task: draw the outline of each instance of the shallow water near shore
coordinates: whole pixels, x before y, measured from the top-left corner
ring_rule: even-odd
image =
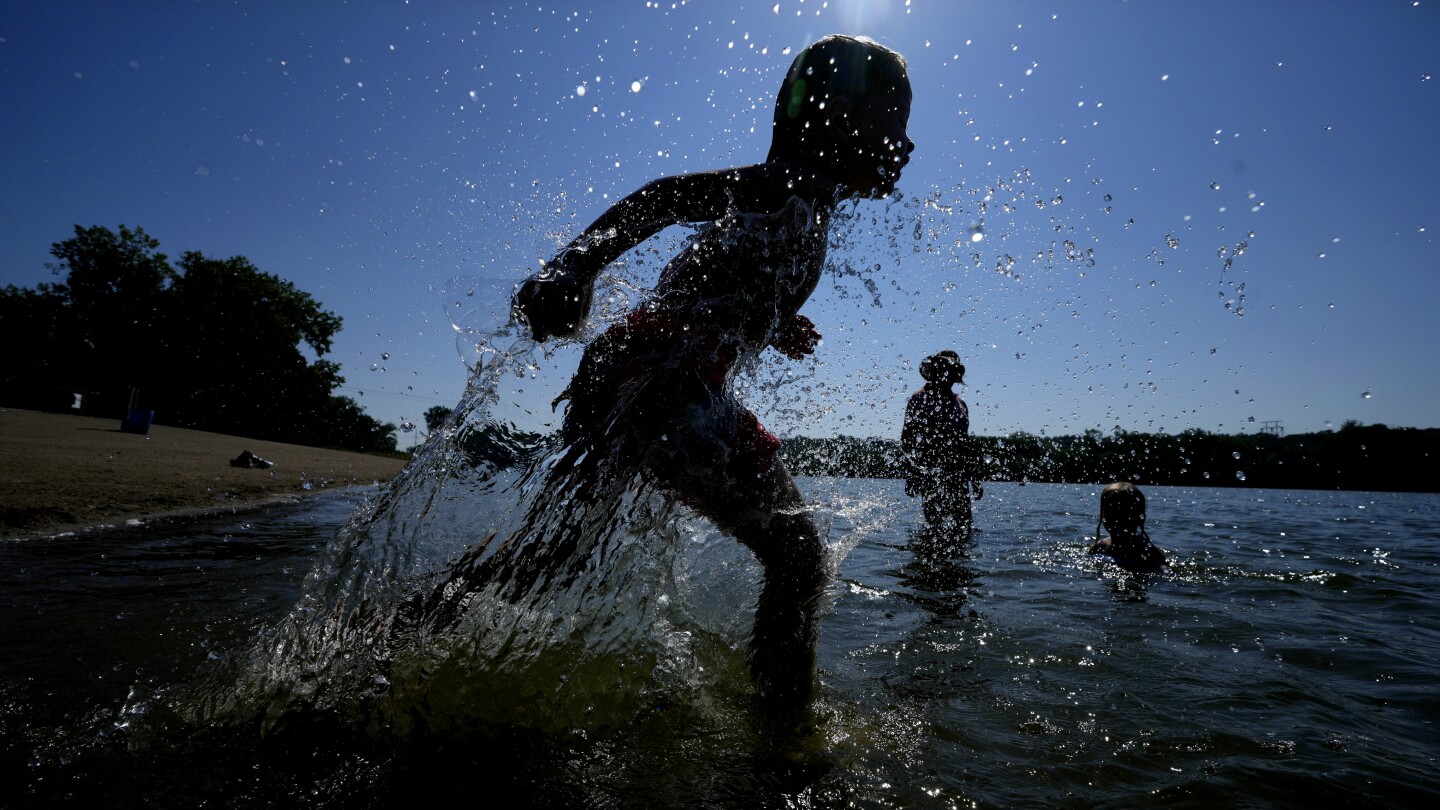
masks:
[[[691,612],[734,616],[729,625],[703,622],[717,637],[666,624],[663,611],[646,634],[673,642],[687,668],[661,654],[634,660],[676,669],[669,686],[636,688],[634,699],[562,722],[529,720],[519,704],[510,717],[403,734],[364,728],[333,707],[291,712],[280,725],[195,722],[175,708],[188,683],[208,678],[289,615],[310,569],[368,495],[338,494],[257,512],[0,545],[0,597],[7,619],[0,631],[0,774],[9,807],[76,804],[385,807],[460,792],[507,806],[808,806],[1209,805],[1287,806],[1320,799],[1345,806],[1407,806],[1435,801],[1440,743],[1440,640],[1433,597],[1440,581],[1440,498],[1434,495],[1148,487],[1151,533],[1171,557],[1173,572],[1141,580],[1099,567],[1081,552],[1093,529],[1094,486],[993,484],[977,507],[977,537],[948,556],[929,554],[919,511],[893,480],[800,479],[807,496],[829,520],[831,545],[843,551],[820,644],[821,687],[815,732],[778,746],[756,725],[742,655],[749,567],[732,542],[685,523],[666,556],[689,558],[691,570],[730,571],[738,582],[675,588]],[[481,700],[492,678],[472,668],[464,696]],[[432,715],[453,695],[430,694]]]

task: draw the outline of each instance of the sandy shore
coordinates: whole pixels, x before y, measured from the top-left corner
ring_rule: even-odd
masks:
[[[122,432],[118,420],[0,408],[0,538],[48,536],[67,530],[199,512],[240,508],[331,489],[388,481],[404,467],[405,460],[262,441],[155,424],[146,436]],[[246,450],[275,464],[269,469],[235,468],[228,462]]]

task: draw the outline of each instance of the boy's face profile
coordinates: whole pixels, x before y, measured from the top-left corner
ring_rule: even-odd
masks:
[[[860,196],[881,197],[893,191],[915,145],[908,137],[907,129],[911,106],[911,97],[908,82],[887,93],[867,96],[849,105],[830,121],[829,125],[837,130],[838,159],[845,184],[853,193]]]
[[[906,133],[913,98],[905,61],[900,55],[864,37],[828,35],[798,54],[777,94],[772,144],[768,160],[800,160],[824,165],[827,178],[835,181],[841,197],[882,197],[893,191],[914,146]]]

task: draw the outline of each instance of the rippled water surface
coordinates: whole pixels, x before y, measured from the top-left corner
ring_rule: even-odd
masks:
[[[331,700],[252,722],[218,722],[186,701],[215,700],[218,673],[266,646],[301,598],[302,581],[368,494],[348,493],[241,515],[0,545],[0,771],[5,807],[76,805],[390,807],[456,794],[490,806],[856,807],[1234,805],[1418,806],[1440,799],[1440,633],[1434,596],[1440,583],[1440,497],[1432,495],[1148,487],[1151,535],[1170,554],[1172,572],[1142,580],[1097,567],[1082,551],[1093,530],[1098,486],[993,484],[977,507],[977,537],[958,549],[921,527],[919,510],[893,481],[801,479],[827,522],[840,567],[819,650],[822,684],[816,731],[778,745],[757,720],[742,652],[758,570],[732,542],[681,513],[648,550],[654,606],[638,612],[618,603],[609,609],[650,627],[604,628],[607,635],[642,635],[648,642],[566,674],[573,651],[529,650],[537,706],[558,694],[620,694],[610,705],[538,717],[503,676],[485,671],[487,648],[467,658],[460,675],[428,662],[410,683],[404,716],[432,721],[400,728],[398,710],[351,712]],[[510,704],[505,713],[478,716],[446,704],[493,701],[498,694]],[[342,645],[339,656],[374,654]]]

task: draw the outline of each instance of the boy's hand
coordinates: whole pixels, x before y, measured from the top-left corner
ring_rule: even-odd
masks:
[[[525,280],[516,293],[512,302],[512,314],[519,321],[529,326],[535,340],[542,342],[551,337],[570,337],[576,333],[588,315],[593,292],[591,284],[562,269],[548,269]]]
[[[822,337],[808,317],[796,313],[777,330],[771,345],[778,351],[787,357],[798,360],[813,352]]]

